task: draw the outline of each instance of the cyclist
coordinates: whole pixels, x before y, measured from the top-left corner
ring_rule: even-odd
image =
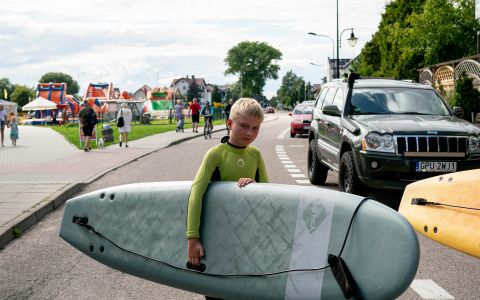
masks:
[[[210,124],[210,127],[213,131],[213,108],[207,100],[201,112],[205,119],[205,124],[207,121],[208,120]]]

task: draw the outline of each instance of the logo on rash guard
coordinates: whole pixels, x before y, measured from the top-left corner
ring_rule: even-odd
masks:
[[[238,159],[237,162],[237,166],[241,168],[243,168],[245,165],[245,161],[242,159]]]

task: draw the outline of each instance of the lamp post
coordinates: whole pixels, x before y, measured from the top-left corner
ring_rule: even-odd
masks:
[[[325,37],[330,39],[332,43],[332,58],[335,62],[335,43],[333,38],[327,35],[317,34],[313,32],[310,32],[307,34],[321,37]],[[335,78],[335,72],[334,75],[331,77]],[[338,57],[338,52],[337,55]],[[317,64],[312,64],[315,65]]]
[[[353,47],[355,46],[358,40],[359,39],[355,37],[353,30],[353,28],[348,28],[341,31],[340,36],[338,34],[338,0],[337,1],[337,53],[336,70],[337,74],[336,75],[337,78],[340,78],[339,63],[339,48],[341,48],[341,36],[342,36],[344,32],[349,30],[351,31],[351,35],[350,36],[347,40],[348,41],[350,46]]]
[[[324,65],[315,63],[316,62],[309,62],[309,64],[314,66],[321,67],[323,70],[323,76],[322,81],[325,83],[327,80],[325,74],[325,69]]]

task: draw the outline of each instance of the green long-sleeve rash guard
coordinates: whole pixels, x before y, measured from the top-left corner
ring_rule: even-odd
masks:
[[[193,182],[189,197],[187,224],[187,238],[199,238],[199,231],[201,214],[203,197],[210,181],[237,181],[241,178],[251,178],[258,182],[267,183],[268,179],[263,159],[261,153],[258,148],[250,145],[244,148],[237,148],[227,143],[222,143],[210,149],[206,154]]]

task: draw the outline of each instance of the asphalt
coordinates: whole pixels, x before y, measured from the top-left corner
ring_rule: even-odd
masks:
[[[129,148],[121,147],[117,144],[86,153],[68,142],[58,133],[52,129],[40,126],[19,126],[20,138],[17,142],[17,147],[11,146],[8,129],[5,130],[4,147],[0,147],[0,249],[4,248],[8,243],[20,235],[50,212],[60,207],[64,202],[72,197],[90,183],[107,173],[138,158],[183,141],[204,136],[199,133],[193,133],[191,129],[187,129],[182,133],[177,133],[173,131],[150,136],[129,142]],[[225,130],[224,125],[217,125],[215,131]]]

